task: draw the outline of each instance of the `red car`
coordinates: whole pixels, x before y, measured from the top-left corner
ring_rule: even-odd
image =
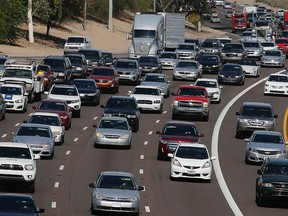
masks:
[[[168,121],[164,126],[162,131],[156,131],[157,134],[159,134],[159,139],[158,150],[157,159],[159,160],[168,159],[168,153],[173,153],[181,142],[198,143],[200,142],[200,137],[204,137],[204,134],[198,132],[195,124],[191,122],[181,121]]]
[[[90,78],[95,80],[100,89],[104,90],[108,90],[114,92],[112,93],[117,93],[119,89],[119,75],[116,70],[112,67],[98,66],[99,67],[94,67],[90,75]]]
[[[286,58],[288,58],[288,38],[276,38],[275,42],[279,49],[280,50],[282,51],[285,56],[286,54]]]
[[[55,113],[59,114],[61,118],[61,122],[64,127],[65,125],[65,129],[68,130],[70,127],[71,129],[72,113],[73,109],[72,108],[68,106],[67,102],[62,100],[41,100],[43,101],[39,102],[38,106],[32,106],[32,107],[35,111],[36,112],[46,112]]]
[[[54,84],[54,81],[55,77],[53,72],[52,71],[50,66],[48,65],[41,64],[37,66],[37,71],[36,69],[37,75],[43,75],[44,77],[44,90],[47,91],[51,88],[50,87]]]

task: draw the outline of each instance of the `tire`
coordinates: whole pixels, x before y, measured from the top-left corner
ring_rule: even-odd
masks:
[[[76,110],[74,114],[74,115],[76,118],[80,118],[81,114],[81,109],[77,110]]]
[[[163,104],[158,112],[160,115],[163,111]]]
[[[255,198],[257,206],[261,207],[265,206],[265,201],[259,194],[258,196],[256,191],[256,200]]]
[[[61,140],[60,145],[62,145],[65,141],[65,139],[64,134],[61,138]]]
[[[161,150],[159,146],[158,147],[157,160],[164,160],[164,158],[161,152]]]
[[[30,193],[34,193],[35,191],[35,181],[27,183],[27,192]]]
[[[171,181],[175,181],[176,179],[170,175],[170,177],[169,177]]]
[[[176,114],[172,114],[172,118],[173,120],[177,120],[178,119],[178,115]]]
[[[49,159],[53,159],[54,155],[54,148],[52,152],[52,154],[47,158]]]
[[[92,215],[96,215],[97,213],[98,212],[93,209],[93,205],[91,201],[91,205],[90,210]]]
[[[242,132],[238,131],[236,131],[235,138],[240,139],[242,138]]]
[[[208,122],[209,118],[209,115],[205,116],[204,115],[203,120],[206,122]]]
[[[135,125],[132,127],[132,132],[137,132],[139,129],[139,124]]]
[[[245,164],[249,165],[250,164],[251,164],[247,157],[247,154],[245,157]]]

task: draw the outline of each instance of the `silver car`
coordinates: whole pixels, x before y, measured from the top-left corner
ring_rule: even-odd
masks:
[[[173,80],[195,80],[198,78],[202,77],[202,65],[200,65],[198,61],[190,60],[179,60],[176,65],[173,71]]]
[[[137,84],[135,85],[139,84],[139,82],[141,75],[141,69],[140,69],[138,61],[134,59],[117,59],[114,64],[114,67],[117,72],[119,75],[119,81],[122,82],[127,82]]]
[[[93,214],[106,212],[115,212],[127,214],[131,213],[139,216],[140,202],[140,195],[139,191],[143,191],[145,187],[137,185],[132,174],[127,172],[111,171],[103,171],[98,177],[96,181],[89,184],[89,187],[92,188],[91,195],[91,213]]]
[[[169,97],[170,95],[170,82],[166,74],[154,73],[149,73],[151,74],[146,74],[146,75],[143,79],[140,85],[149,86],[155,86],[159,88],[161,92],[162,93],[163,93],[165,98]]]
[[[54,137],[51,129],[49,125],[38,124],[30,123],[22,123],[19,127],[16,133],[12,133],[13,137],[13,142],[16,142],[29,144],[32,150],[34,155],[38,155],[42,158],[47,158],[51,159],[55,156],[54,155],[55,137]]]
[[[263,53],[263,49],[260,42],[256,41],[246,41],[244,42],[243,43],[244,47],[247,52],[247,57],[249,57],[254,58],[259,60],[261,57]]]
[[[262,162],[267,158],[275,158],[282,157],[287,158],[286,144],[282,135],[280,132],[272,131],[265,131],[259,130],[261,131],[254,131],[251,137],[244,140],[247,142],[245,160],[246,164],[248,164],[252,162],[259,163],[257,162]]]
[[[94,147],[105,146],[110,146],[123,147],[128,149],[131,147],[132,131],[126,118],[122,117],[102,117],[98,125],[93,125],[94,128],[95,126],[94,139]]]
[[[237,62],[239,63],[242,67],[245,73],[245,75],[250,76],[259,77],[260,73],[260,66],[256,61],[251,59],[244,58]]]
[[[261,59],[260,63],[262,67],[266,66],[283,67],[285,66],[285,61],[286,57],[283,54],[281,50],[267,50],[261,58]]]
[[[175,67],[176,63],[179,58],[177,53],[176,52],[166,51],[162,53],[161,53],[159,57],[162,65],[162,69],[173,69]]]
[[[178,53],[179,58],[182,59],[191,60],[196,58],[199,52],[199,49],[196,44],[192,43],[180,43],[176,49],[176,53]]]

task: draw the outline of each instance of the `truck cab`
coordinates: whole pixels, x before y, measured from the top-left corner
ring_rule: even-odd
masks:
[[[235,11],[232,15],[232,32],[235,33],[237,31],[245,31],[247,27],[247,14],[245,13],[235,13]]]

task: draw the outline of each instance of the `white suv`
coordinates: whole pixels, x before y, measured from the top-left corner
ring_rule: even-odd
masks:
[[[33,153],[31,149],[28,144],[9,142],[0,142],[0,181],[3,182],[17,182],[15,183],[22,182],[27,187],[27,191],[33,194],[35,190],[36,168],[36,161],[33,159],[40,159],[40,156],[34,156],[33,158]]]
[[[86,36],[69,36],[64,46],[64,54],[71,53],[77,53],[79,49],[87,48],[91,48],[91,42],[90,37]]]

